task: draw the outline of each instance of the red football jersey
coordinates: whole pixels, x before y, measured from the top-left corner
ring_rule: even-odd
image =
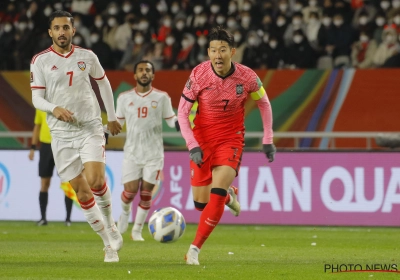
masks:
[[[253,70],[243,65],[236,63],[231,64],[234,69],[229,75],[223,77],[219,76],[213,69],[210,60],[200,64],[192,70],[190,77],[185,86],[182,97],[192,103],[198,101],[198,106],[193,129],[194,135],[197,141],[203,142],[226,141],[238,137],[243,137],[244,133],[244,105],[250,93],[258,91],[262,85],[261,81]]]

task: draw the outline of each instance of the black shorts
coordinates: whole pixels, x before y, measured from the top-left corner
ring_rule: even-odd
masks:
[[[39,159],[39,176],[42,177],[52,177],[55,164],[52,151],[51,144],[43,143],[41,143],[39,154],[40,158]]]

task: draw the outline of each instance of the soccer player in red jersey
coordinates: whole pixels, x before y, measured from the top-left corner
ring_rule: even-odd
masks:
[[[199,265],[198,255],[202,246],[218,223],[223,214],[225,204],[229,207],[231,212],[237,217],[240,212],[240,206],[237,200],[237,189],[231,186],[234,179],[238,174],[244,146],[244,105],[249,96],[256,101],[260,110],[264,130],[263,145],[263,150],[270,162],[274,160],[276,149],[273,143],[272,112],[269,100],[260,80],[254,71],[243,65],[237,63],[233,63],[231,59],[235,52],[233,36],[221,27],[217,27],[210,30],[208,53],[210,60],[200,64],[193,69],[183,91],[178,110],[178,119],[184,139],[190,152],[191,182],[194,203],[197,210],[202,211],[196,235],[185,257],[187,265]],[[188,119],[192,105],[198,100],[198,107],[192,130]]]

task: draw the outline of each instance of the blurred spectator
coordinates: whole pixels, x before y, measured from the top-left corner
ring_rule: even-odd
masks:
[[[94,19],[94,24],[91,28],[91,31],[95,31],[100,33],[101,34],[102,34],[103,30],[104,25],[105,27],[105,21],[104,23],[103,16],[101,14],[97,14]]]
[[[185,33],[182,38],[181,43],[181,48],[177,55],[175,63],[172,67],[172,69],[186,69],[186,70],[191,68],[191,66],[189,62],[189,56],[192,50],[194,43],[195,43],[194,36],[188,33]]]
[[[227,19],[227,24],[226,22],[227,28],[227,30],[232,33],[234,32],[234,30],[238,29],[238,26],[237,21],[234,16],[229,16]]]
[[[109,45],[113,51],[116,50],[116,46],[115,35],[118,27],[118,23],[116,17],[110,15],[102,29],[102,35],[103,41]]]
[[[134,36],[133,38],[134,39],[129,42],[126,50],[122,58],[118,68],[121,69],[132,72],[134,66],[138,61],[142,60],[144,56],[147,52],[149,47],[149,43],[145,41],[144,35],[139,31],[137,31]]]
[[[306,32],[305,34],[310,45],[314,50],[319,51],[320,49],[319,47],[318,36],[321,26],[321,22],[320,22],[318,13],[316,12],[311,12],[310,15],[306,28]]]
[[[199,35],[201,36],[198,36],[196,41],[190,54],[190,63],[191,67],[192,67],[196,66],[202,62],[206,61],[208,58],[207,50],[208,46],[208,41],[206,35],[202,34]]]
[[[163,59],[164,57],[163,63],[164,69],[170,69],[175,63],[177,55],[180,49],[180,43],[174,38],[173,34],[169,34],[165,40],[165,44],[163,50]]]
[[[186,15],[181,5],[181,2],[179,1],[173,1],[171,4],[169,9],[170,11],[169,15],[172,17],[172,21],[173,20],[180,17],[186,17]]]
[[[126,16],[129,14],[133,14],[134,10],[133,11],[133,6],[130,0],[124,0],[122,3],[121,8],[122,6],[122,10],[121,12],[123,17],[126,19]]]
[[[278,9],[274,11],[274,15],[272,15],[276,18],[278,18],[279,15],[283,15],[286,18],[290,18],[292,13],[292,12],[289,7],[288,1],[286,0],[278,0]]]
[[[391,7],[387,12],[387,18],[389,21],[390,22],[393,17],[394,17],[396,13],[397,14],[400,8],[400,0],[392,0],[391,3]]]
[[[164,61],[163,53],[164,43],[160,42],[156,42],[155,44],[151,45],[144,57],[143,59],[146,60],[148,60],[152,62],[154,66],[154,70],[157,71],[163,69],[163,59]]]
[[[287,18],[283,14],[279,14],[276,20],[276,22],[275,35],[277,36],[281,44],[284,44],[284,35],[288,26]]]
[[[245,48],[243,54],[242,62],[241,63],[253,69],[257,69],[261,67],[261,59],[259,46],[260,46],[261,42],[260,38],[258,36],[256,31],[250,31],[248,34],[247,39],[247,43]]]
[[[78,32],[76,32],[72,40],[72,44],[73,44],[80,47],[84,48],[88,48],[85,41],[84,37]],[[90,35],[88,39],[90,40]]]
[[[351,46],[356,39],[356,35],[354,30],[349,24],[345,22],[342,14],[339,13],[334,15],[333,20],[333,26],[331,31],[327,35],[327,52],[334,58],[341,56],[345,56],[349,57],[351,52]]]
[[[287,50],[287,56],[286,63],[290,69],[301,68],[314,68],[316,63],[316,58],[315,51],[311,47],[309,43],[302,30],[300,29],[294,31],[293,36],[293,44],[290,45]]]
[[[372,34],[373,31],[375,26],[374,25],[370,16],[366,11],[362,11],[358,14],[358,18],[355,17],[354,22],[353,20],[353,25],[355,28],[357,30],[361,32],[362,31]]]
[[[221,9],[221,8],[220,4],[216,1],[215,1],[211,4],[210,9],[210,14],[208,16],[208,24],[212,26],[216,25],[216,19]]]
[[[83,40],[84,40],[84,44],[85,48],[89,48],[91,47],[90,38],[90,32],[88,28],[83,24],[81,16],[79,14],[75,14],[74,17],[74,27],[76,28],[76,32],[77,32],[81,35]],[[82,46],[83,48],[83,45]]]
[[[0,34],[0,69],[3,70],[15,70],[15,65],[13,57],[13,55],[15,44],[15,32],[16,32],[11,22],[5,21],[2,27],[2,31]]]
[[[397,53],[399,49],[399,44],[397,41],[397,33],[394,27],[392,26],[387,26],[384,30],[382,35],[383,37],[382,43],[380,43],[374,55],[373,62],[376,67],[379,67],[383,65],[386,61],[389,58]]]
[[[292,17],[291,23],[289,23],[287,27],[283,36],[284,43],[286,47],[287,47],[293,43],[294,30],[295,31],[300,30],[304,33],[306,33],[306,25],[303,20],[303,16],[301,12],[295,12]]]
[[[14,44],[13,52],[9,53],[14,55],[15,66],[15,70],[20,70],[29,69],[31,59],[33,55],[34,44],[33,43],[34,36],[33,30],[30,30],[28,26],[28,21],[27,17],[20,17],[18,21],[15,24],[16,26],[16,30],[14,38],[15,39]]]
[[[386,17],[388,12],[391,8],[391,2],[388,0],[381,0],[379,4],[380,10],[381,12],[385,14],[385,18]]]
[[[352,63],[353,68],[359,68],[363,69],[372,67],[373,63],[373,58],[377,48],[377,44],[375,40],[372,39],[368,32],[362,31],[359,36],[359,40],[353,44],[352,49],[351,57]]]
[[[391,21],[391,23],[395,25],[395,28],[398,34],[400,33],[400,8],[394,15]]]
[[[336,0],[334,3],[334,15],[336,14],[340,14],[345,24],[346,25],[350,24],[352,20],[353,16],[353,11],[351,8],[349,3],[344,1],[345,0]]]
[[[135,17],[133,13],[129,13],[127,14],[126,14],[124,23],[117,27],[114,38],[116,45],[116,50],[118,57],[122,58],[122,55],[126,49],[128,44],[132,37],[133,29],[135,21]]]
[[[355,10],[352,23],[353,27],[357,29],[361,27],[363,31],[372,32],[371,28],[368,29],[370,30],[365,30],[365,26],[369,25],[369,23],[372,23],[374,18],[375,18],[377,11],[371,0],[364,0],[362,1],[363,5]]]
[[[95,12],[93,2],[93,0],[87,0],[83,1],[79,0],[72,0],[71,9],[71,13],[78,13],[82,15],[88,15]]]
[[[236,0],[231,0],[228,5],[228,9],[226,15],[227,17],[231,17],[237,20],[239,17],[239,13],[238,4]]]
[[[243,36],[247,37],[249,31],[255,29],[255,27],[252,23],[252,21],[250,13],[246,11],[245,11],[241,13],[240,27],[239,25],[239,27],[241,31]]]
[[[150,42],[152,39],[153,34],[155,34],[155,31],[146,17],[141,17],[143,18],[140,18],[136,26],[136,30],[141,32],[143,35],[145,39],[145,41]]]
[[[385,16],[385,14],[381,12],[378,12],[375,19],[375,28],[373,34],[373,38],[376,42],[379,45],[382,41],[382,35],[384,26],[387,22]]]
[[[269,41],[268,43],[263,51],[263,54],[261,63],[263,67],[263,68],[276,69],[280,69],[284,66],[286,57],[285,56],[286,48],[280,42],[279,38],[274,35],[269,36]]]
[[[90,35],[91,46],[91,50],[97,55],[100,62],[104,69],[108,70],[112,69],[116,69],[115,68],[112,51],[109,45],[104,42],[101,38],[101,36],[99,32],[93,31]]]
[[[186,22],[184,18],[178,18],[175,23],[172,29],[171,33],[172,33],[176,40],[180,42],[182,40],[184,33],[186,33],[190,31],[190,29],[186,26]]]
[[[157,40],[161,42],[165,42],[166,37],[172,32],[172,19],[170,15],[165,15],[162,19],[160,25],[160,27],[158,31]]]
[[[323,10],[319,5],[317,0],[308,0],[308,6],[304,7],[301,12],[302,12],[304,20],[307,24],[309,17],[310,19],[310,13],[313,12],[317,13],[319,17],[322,17],[323,11]]]
[[[1,21],[3,22],[7,22],[14,23],[18,20],[20,16],[20,12],[18,11],[16,6],[15,3],[11,2],[10,1],[7,5],[6,11],[5,11],[4,15],[1,16]]]
[[[232,61],[239,63],[243,63],[242,62],[244,51],[247,45],[245,41],[245,37],[242,34],[240,30],[236,30],[233,32],[235,47],[236,45],[236,52],[234,56],[232,57]]]

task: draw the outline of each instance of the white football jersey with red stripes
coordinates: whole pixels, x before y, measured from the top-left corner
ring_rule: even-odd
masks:
[[[135,87],[134,89],[119,94],[117,101],[116,115],[118,119],[126,120],[127,135],[124,147],[124,157],[134,161],[139,164],[144,164],[151,160],[164,158],[163,140],[162,133],[162,123],[163,119],[168,119],[176,117],[172,108],[171,99],[167,93],[154,88],[147,93],[142,94],[137,92]]]
[[[100,63],[97,57],[92,51],[72,45],[71,52],[64,55],[57,52],[51,47],[33,57],[31,63],[31,89],[45,89],[45,94],[44,98],[49,102],[73,112],[75,123],[69,123],[57,120],[52,114],[48,114],[47,121],[53,137],[61,139],[68,139],[81,138],[87,136],[82,134],[82,127],[86,128],[85,131],[89,131],[87,127],[92,127],[97,131],[101,124],[101,112],[99,104],[90,82],[90,76],[97,80],[102,80],[105,76],[105,72]]]

